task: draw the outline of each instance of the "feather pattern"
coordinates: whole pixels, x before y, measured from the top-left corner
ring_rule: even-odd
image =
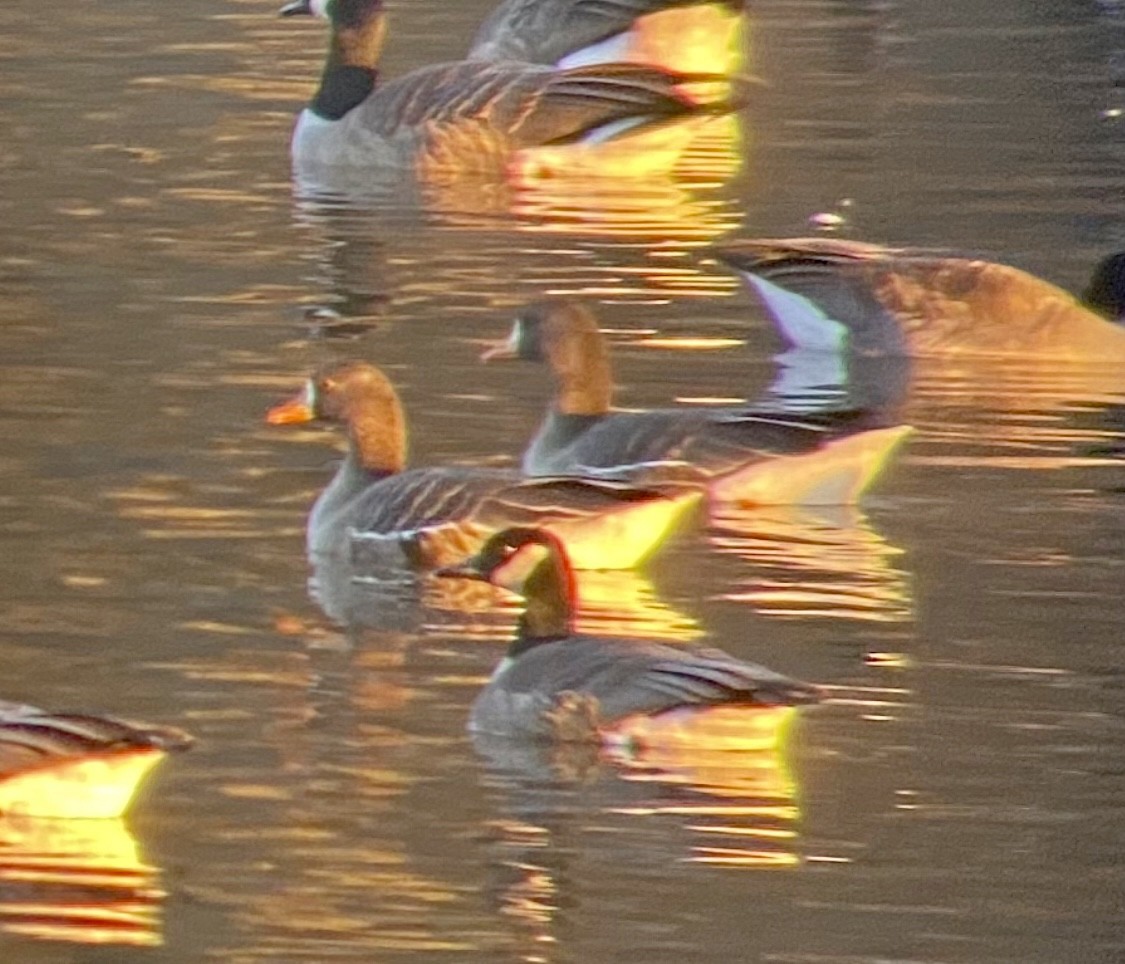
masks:
[[[702,6],[701,0],[503,0],[482,23],[472,42],[469,54],[470,59],[495,61],[508,60],[545,64],[556,64],[565,57],[626,31],[639,19],[654,13],[680,7]],[[714,0],[709,5],[730,9],[734,14],[741,10],[742,0]]]
[[[274,408],[269,416],[271,421],[308,421],[316,417],[345,424],[349,439],[348,453],[328,486],[319,494],[308,519],[308,549],[313,555],[348,555],[358,562],[397,567],[426,568],[451,562],[478,547],[490,532],[514,524],[547,526],[558,531],[584,565],[596,568],[619,568],[634,565],[665,538],[676,521],[698,500],[694,491],[678,488],[643,488],[610,480],[526,479],[515,472],[452,467],[404,469],[406,441],[405,418],[398,395],[384,373],[364,362],[341,362],[323,367],[297,397]],[[598,536],[603,531],[625,536],[612,554],[597,551]],[[632,517],[639,521],[626,532],[619,526]]]
[[[1056,357],[1125,358],[1125,328],[1111,323],[1066,291],[1014,267],[934,250],[890,248],[836,239],[795,239],[738,240],[715,248],[716,257],[740,271],[762,299],[776,324],[797,347],[821,347],[820,333],[833,324],[844,336],[840,348],[871,355],[1032,354]],[[1111,255],[1097,266],[1087,300],[1113,319],[1125,312],[1125,274],[1114,284],[1104,283],[1115,263],[1125,263],[1125,256]],[[794,323],[791,316],[800,311],[805,321]]]
[[[540,529],[509,529],[491,537],[475,558],[438,574],[484,579],[522,594],[527,602],[517,638],[472,707],[469,727],[483,733],[560,738],[560,709],[567,707],[581,707],[589,725],[584,732],[580,726],[576,738],[593,737],[634,716],[655,716],[673,710],[693,709],[702,711],[715,706],[775,706],[815,702],[820,696],[817,688],[713,649],[685,650],[644,639],[594,637],[573,632],[574,582],[566,554],[558,540]]]
[[[585,307],[572,301],[550,300],[531,305],[519,313],[507,343],[488,352],[485,357],[517,357],[546,363],[554,378],[557,392],[542,423],[524,454],[521,467],[529,475],[589,474],[630,480],[644,484],[676,481],[703,486],[742,473],[756,464],[781,457],[816,453],[832,441],[880,425],[870,413],[849,411],[800,416],[741,408],[683,408],[640,411],[611,410],[612,378],[608,350],[595,318]]]
[[[140,749],[179,750],[191,746],[191,738],[181,731],[168,727],[154,727],[105,716],[76,713],[50,713],[27,705],[0,703],[0,779],[31,769],[46,767],[62,761],[95,755],[129,752]]]

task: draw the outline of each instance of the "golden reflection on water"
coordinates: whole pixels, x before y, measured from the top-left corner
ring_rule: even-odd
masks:
[[[163,944],[161,908],[165,895],[159,884],[160,870],[142,861],[135,839],[121,819],[53,820],[8,817],[0,820],[0,930],[42,940],[101,945],[115,944],[154,947]]]
[[[498,911],[518,924],[529,951],[523,960],[545,960],[567,907],[575,904],[585,883],[570,873],[568,855],[577,850],[593,859],[586,842],[570,839],[596,828],[596,858],[629,866],[640,838],[646,840],[645,861],[658,860],[666,877],[677,863],[746,870],[783,870],[800,866],[800,793],[786,754],[800,712],[792,708],[765,710],[743,708],[729,719],[739,750],[687,743],[625,748],[600,753],[581,746],[545,747],[481,737],[473,738],[493,777],[504,816],[493,824],[498,838],[493,847]]]
[[[604,636],[649,638],[670,642],[687,642],[699,639],[705,634],[694,617],[678,611],[659,597],[656,589],[648,578],[633,569],[612,571],[583,571],[575,573],[578,604],[575,627],[578,632]],[[433,578],[424,581],[422,600],[428,612],[428,628],[440,630],[453,638],[507,641],[513,637],[514,624],[525,605],[520,597],[486,583],[470,580]]]
[[[1120,366],[1041,361],[1034,358],[1017,360],[923,361],[916,363],[906,408],[907,417],[916,420],[928,444],[910,457],[914,464],[962,467],[983,466],[1040,471],[1092,465],[1120,465],[1120,459],[1097,457],[1096,450],[1112,447],[1120,438],[1121,426],[1098,420],[1098,413],[1125,405],[1125,377]]]
[[[876,532],[858,506],[806,507],[797,506],[750,510],[725,505],[714,514],[708,538],[715,551],[740,558],[755,568],[752,578],[732,581],[719,598],[748,604],[762,614],[781,618],[830,617],[885,623],[909,621],[914,614],[909,575],[899,566],[903,551]]]

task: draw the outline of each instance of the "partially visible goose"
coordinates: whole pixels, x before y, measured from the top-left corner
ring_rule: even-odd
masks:
[[[716,257],[736,269],[761,299],[783,336],[796,347],[861,353],[919,356],[964,355],[1011,355],[1104,361],[1125,361],[1125,326],[1111,322],[1125,320],[1125,252],[1108,256],[1098,265],[1082,300],[1037,277],[1007,265],[910,249],[897,249],[845,240],[814,238],[809,239],[739,240],[713,248]]]
[[[557,165],[581,165],[588,150],[596,155],[604,144],[651,135],[652,129],[732,112],[744,106],[748,81],[715,74],[686,75],[652,66],[613,63],[560,70],[547,66],[512,62],[461,61],[423,67],[379,84],[378,65],[386,29],[383,0],[300,0],[284,7],[282,13],[323,12],[331,22],[331,42],[320,85],[310,105],[300,115],[292,139],[292,158],[297,177],[314,182],[333,168],[409,169],[419,173],[442,171],[499,173]]]
[[[819,504],[852,502],[873,479],[894,448],[911,430],[908,426],[872,427],[877,421],[865,413],[850,412],[809,416],[757,411],[747,408],[676,408],[641,411],[612,411],[612,378],[607,346],[592,311],[573,300],[549,299],[533,303],[518,312],[508,339],[486,351],[482,359],[513,358],[544,362],[554,377],[556,392],[543,423],[524,454],[522,468],[530,476],[572,475],[620,478],[638,482],[671,480],[704,486],[712,499],[758,504]]]
[[[653,552],[699,499],[691,490],[664,492],[621,484],[565,479],[523,480],[517,473],[456,467],[406,469],[407,434],[404,412],[397,392],[381,370],[363,361],[330,363],[308,380],[300,394],[268,411],[270,424],[304,423],[318,418],[345,425],[348,437],[348,452],[331,482],[318,497],[308,519],[307,538],[310,555],[343,553],[385,566],[427,568],[457,560],[476,550],[490,533],[513,524],[543,525],[566,541],[578,567],[586,569],[632,568]]]
[[[148,726],[110,717],[76,713],[53,713],[22,704],[0,701],[0,814],[21,814],[40,817],[81,818],[107,818],[123,815],[146,775],[169,753],[185,749],[193,743],[191,737],[176,728]]]
[[[818,701],[819,689],[712,649],[692,650],[639,639],[582,635],[574,632],[574,579],[563,546],[550,533],[530,528],[514,528],[493,535],[475,557],[455,567],[439,570],[439,575],[484,580],[526,597],[515,640],[472,706],[469,728],[476,732],[510,736],[612,742],[635,739],[649,741],[687,729],[702,731],[700,716],[720,709],[788,706]]]
[[[739,61],[743,0],[544,0],[502,0],[480,27],[470,46],[469,59],[496,61],[509,60],[566,67],[596,63],[625,62],[644,63],[676,70],[733,72]]]

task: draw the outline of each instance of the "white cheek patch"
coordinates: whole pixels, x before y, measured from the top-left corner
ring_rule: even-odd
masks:
[[[328,19],[328,15],[327,8],[329,0],[311,0],[310,4],[310,8],[313,15],[324,19]]]
[[[311,412],[315,413],[317,409],[318,399],[318,393],[314,379],[307,379],[304,385],[301,396],[301,401]]]
[[[529,543],[521,548],[506,562],[494,569],[490,580],[493,584],[519,594],[533,571],[539,565],[550,555],[547,547],[537,543]]]

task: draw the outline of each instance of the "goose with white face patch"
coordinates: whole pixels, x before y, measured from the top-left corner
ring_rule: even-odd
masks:
[[[551,533],[531,528],[514,528],[493,535],[476,556],[455,567],[439,570],[438,575],[483,580],[523,596],[526,604],[512,644],[471,708],[469,727],[474,732],[512,737],[621,744],[719,739],[727,747],[737,749],[740,732],[757,741],[760,730],[746,714],[816,702],[821,696],[818,688],[713,649],[688,649],[640,639],[584,635],[574,631],[575,581],[564,547]]]
[[[906,425],[883,425],[879,419],[862,411],[803,415],[753,410],[747,407],[668,408],[639,411],[612,410],[612,376],[607,344],[590,309],[575,301],[552,299],[531,304],[518,313],[508,338],[485,352],[482,360],[519,359],[544,363],[553,375],[556,391],[546,416],[524,454],[522,468],[529,476],[569,475],[627,480],[640,484],[674,480],[699,487],[714,501],[750,504],[842,504],[854,502],[877,475],[894,450],[912,430]]]
[[[383,372],[367,362],[347,361],[329,364],[318,371],[295,397],[272,408],[266,418],[272,424],[296,424],[322,420],[344,425],[348,439],[347,454],[328,486],[318,496],[308,519],[307,543],[310,556],[342,554],[378,567],[424,569],[456,561],[476,550],[493,531],[515,524],[547,526],[564,541],[580,569],[631,569],[652,554],[698,504],[699,494],[689,488],[643,488],[623,483],[560,479],[523,479],[518,473],[454,467],[406,468],[407,434],[404,411],[397,392]]]
[[[743,0],[503,0],[483,22],[472,42],[468,59],[495,61],[507,60],[566,67],[615,62],[643,63],[681,71],[739,72],[742,56]]]

